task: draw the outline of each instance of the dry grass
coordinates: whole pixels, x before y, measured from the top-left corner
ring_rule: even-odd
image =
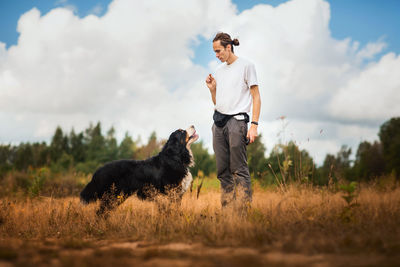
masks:
[[[232,210],[220,210],[220,192],[212,188],[201,192],[198,200],[195,192],[186,194],[180,206],[160,210],[154,202],[144,202],[132,197],[110,214],[106,220],[95,216],[96,204],[85,206],[80,203],[78,198],[1,198],[0,203],[0,261],[25,265],[32,260],[34,255],[38,259],[36,263],[54,265],[89,265],[86,261],[97,263],[99,258],[101,265],[112,264],[114,259],[121,263],[147,262],[155,257],[171,260],[171,265],[176,259],[207,266],[213,266],[214,261],[202,262],[200,254],[194,252],[200,249],[205,254],[228,248],[246,248],[251,250],[243,254],[226,251],[226,261],[214,263],[234,264],[229,259],[237,257],[233,262],[240,263],[249,262],[258,265],[268,262],[267,258],[276,253],[303,255],[310,257],[321,255],[341,256],[346,255],[373,255],[378,264],[383,262],[388,265],[399,263],[400,243],[400,187],[380,191],[371,187],[360,188],[355,204],[349,209],[340,192],[334,193],[325,189],[298,187],[289,187],[285,193],[272,190],[255,189],[252,206],[247,215],[239,215]],[[161,250],[160,246],[166,246],[172,243],[188,244],[192,249],[171,249]],[[65,251],[77,251],[81,251],[79,255],[68,256]],[[115,247],[111,244],[125,244],[129,247]],[[254,253],[263,254],[265,258],[253,257]],[[366,263],[374,265],[374,261],[370,260]],[[143,250],[139,250],[144,246],[151,246]],[[91,251],[89,256],[83,251]]]

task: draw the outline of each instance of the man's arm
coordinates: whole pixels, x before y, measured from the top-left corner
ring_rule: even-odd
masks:
[[[216,105],[216,82],[214,78],[211,74],[209,74],[206,79],[206,83],[208,88],[209,88],[212,98],[214,105]]]
[[[255,85],[251,86],[250,91],[252,98],[253,102],[252,115],[252,120],[250,120],[258,123],[260,112],[261,106],[261,102],[258,85]],[[252,123],[248,132],[247,137],[250,141],[250,143],[253,143],[255,139],[258,135],[257,131],[258,125],[253,124]]]

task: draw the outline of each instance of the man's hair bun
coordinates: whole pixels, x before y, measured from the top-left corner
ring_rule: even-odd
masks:
[[[232,45],[237,46],[239,46],[239,40],[235,38],[232,42]]]

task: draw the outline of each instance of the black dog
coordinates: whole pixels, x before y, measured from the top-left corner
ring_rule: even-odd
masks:
[[[89,182],[80,194],[81,201],[86,204],[100,199],[101,203],[97,214],[100,215],[109,210],[122,203],[126,198],[135,193],[141,199],[150,199],[157,193],[168,194],[169,190],[174,189],[176,194],[181,197],[190,186],[192,178],[189,168],[193,163],[193,157],[189,146],[198,139],[194,126],[190,126],[187,130],[180,129],[173,132],[159,154],[153,157],[143,161],[129,160],[119,160],[108,163],[98,169],[94,174],[91,181]]]

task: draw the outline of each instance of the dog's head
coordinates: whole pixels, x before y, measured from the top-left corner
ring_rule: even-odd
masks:
[[[191,144],[198,140],[199,136],[197,134],[194,126],[192,125],[185,130],[181,129],[179,129],[177,130],[171,134],[169,139],[168,142],[170,141],[174,141],[182,145],[186,146],[187,149],[190,149]]]
[[[198,140],[199,137],[196,132],[195,127],[192,125],[185,130],[181,129],[176,130],[172,133],[169,138],[163,149],[163,150],[169,157],[174,158],[179,158],[186,164],[190,164],[192,156],[191,155],[190,148],[191,144]]]

